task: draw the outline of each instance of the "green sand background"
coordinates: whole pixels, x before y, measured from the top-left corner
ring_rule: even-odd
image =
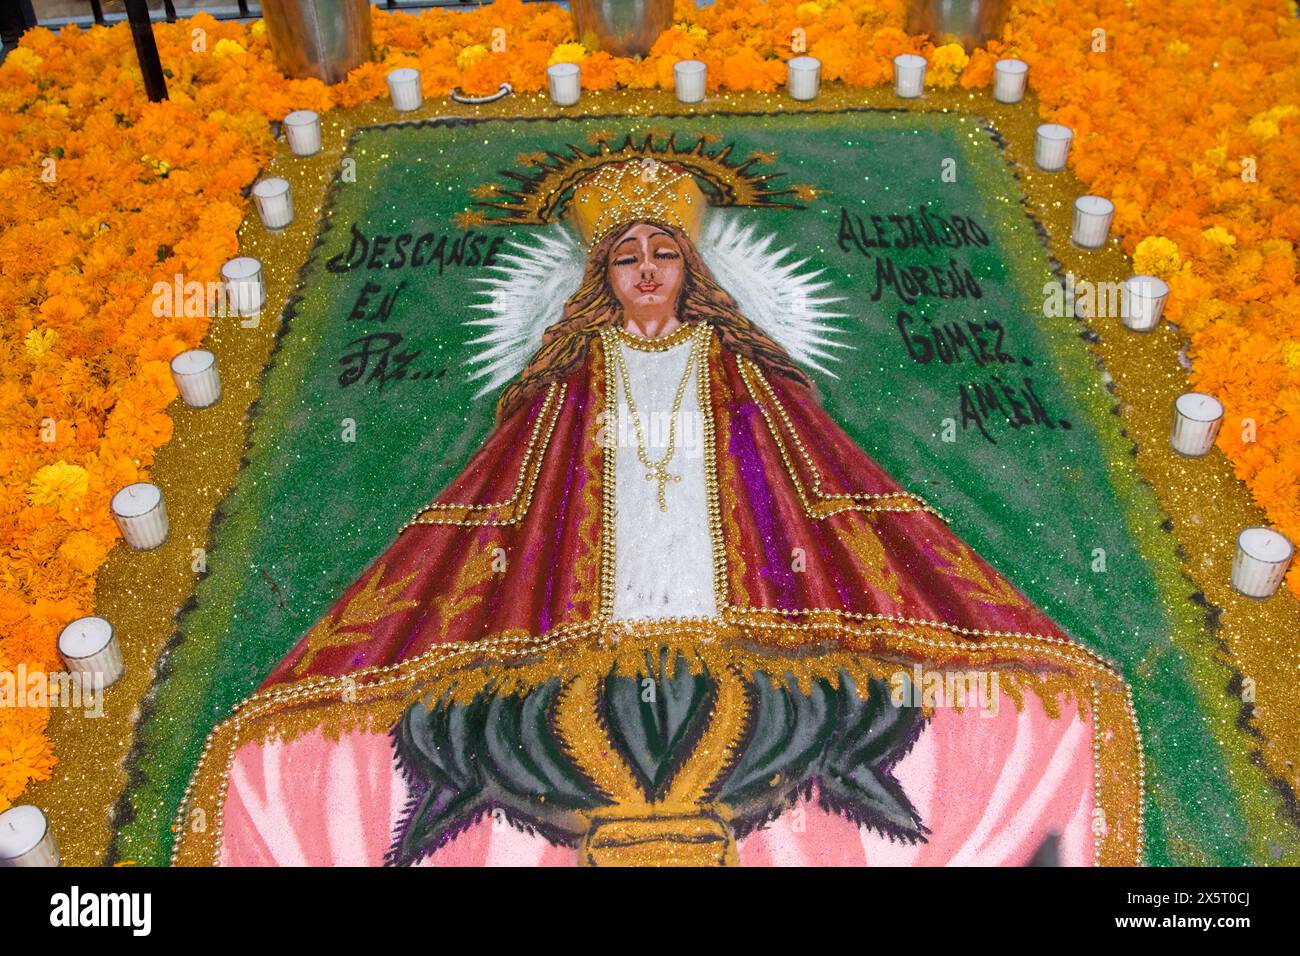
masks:
[[[141,737],[129,799],[135,813],[116,833],[112,857],[156,865],[169,857],[176,809],[209,730],[245,698],[350,582],[390,543],[400,526],[460,470],[491,427],[494,395],[474,400],[466,368],[479,269],[453,266],[328,272],[322,264],[348,247],[350,222],[367,234],[461,234],[450,218],[471,203],[470,189],[517,169],[520,154],[589,146],[589,132],[607,130],[617,146],[625,133],[671,128],[682,145],[707,132],[733,144],[732,161],[762,150],[778,159],[753,171],[785,173],[779,184],[809,184],[827,192],[801,210],[745,209],[761,232],[773,232],[835,284],[849,343],[831,377],[813,372],[830,414],[895,478],[939,507],[956,532],[1083,643],[1118,663],[1132,684],[1148,755],[1147,856],[1151,863],[1235,865],[1294,852],[1297,838],[1279,819],[1265,779],[1230,740],[1235,714],[1201,609],[1194,604],[1150,489],[1140,482],[1079,322],[1042,318],[1042,287],[1052,277],[1047,249],[1021,204],[1017,182],[995,142],[976,119],[955,115],[861,111],[787,116],[484,121],[381,127],[359,133],[352,147],[357,183],[336,185],[330,223],[266,380],[245,467],[216,527],[207,567]],[[896,264],[945,264],[950,255],[977,277],[983,298],[937,301],[908,310],[941,321],[1001,321],[1007,351],[1034,364],[979,369],[969,360],[921,365],[910,359],[894,320],[900,302],[888,294],[874,303],[875,262],[839,244],[841,206],[860,216],[918,213],[923,203],[935,214],[972,216],[993,240],[986,248],[893,251]],[[1073,428],[988,426],[996,445],[959,426],[955,443],[942,441],[944,418],[960,419],[958,389],[965,382],[988,382],[996,371],[1017,382],[1028,373],[1047,410]],[[358,334],[400,332],[403,348],[422,352],[406,369],[426,377],[339,387],[340,360]],[[388,290],[407,282],[386,322],[347,320],[367,280]],[[499,234],[526,239],[531,227],[486,226],[484,245]],[[1095,548],[1106,550],[1106,572],[1092,571]],[[942,182],[943,160],[954,159],[956,182]],[[355,443],[341,440],[346,419],[355,421]]]

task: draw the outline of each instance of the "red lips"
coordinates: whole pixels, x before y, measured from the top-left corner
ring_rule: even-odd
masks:
[[[643,282],[636,285],[636,288],[644,293],[649,293],[653,292],[659,288],[661,284],[656,282]]]

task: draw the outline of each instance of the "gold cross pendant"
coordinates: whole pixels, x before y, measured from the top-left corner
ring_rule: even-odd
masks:
[[[665,463],[661,462],[653,465],[651,470],[645,476],[646,480],[658,480],[658,497],[659,509],[662,513],[667,511],[666,498],[666,483],[670,481],[677,482],[682,481],[682,476],[668,473]]]

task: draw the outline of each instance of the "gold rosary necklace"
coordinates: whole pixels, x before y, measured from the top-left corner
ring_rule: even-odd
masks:
[[[628,407],[636,435],[638,460],[647,470],[645,479],[658,481],[658,503],[660,512],[667,512],[666,486],[669,481],[678,482],[682,481],[682,475],[669,473],[666,467],[676,452],[676,425],[692,370],[698,362],[702,341],[702,322],[691,333],[691,345],[684,371],[676,391],[671,413],[667,447],[663,456],[657,461],[652,461],[649,456],[647,440],[632,395],[630,378],[623,355],[621,342],[615,334],[610,335],[610,343]]]

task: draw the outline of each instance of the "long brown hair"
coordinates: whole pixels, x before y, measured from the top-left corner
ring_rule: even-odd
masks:
[[[742,314],[734,298],[719,285],[694,244],[680,228],[654,220],[640,220],[611,231],[591,250],[580,286],[565,303],[562,318],[544,331],[541,346],[518,377],[503,392],[497,406],[497,421],[505,419],[545,386],[572,373],[584,361],[594,339],[607,327],[620,327],[624,324],[622,307],[608,281],[608,262],[610,250],[627,230],[643,221],[663,229],[675,238],[684,256],[684,277],[677,304],[676,315],[682,323],[708,321],[717,331],[724,347],[753,361],[768,371],[783,375],[810,387],[809,379],[798,369],[788,354]]]

